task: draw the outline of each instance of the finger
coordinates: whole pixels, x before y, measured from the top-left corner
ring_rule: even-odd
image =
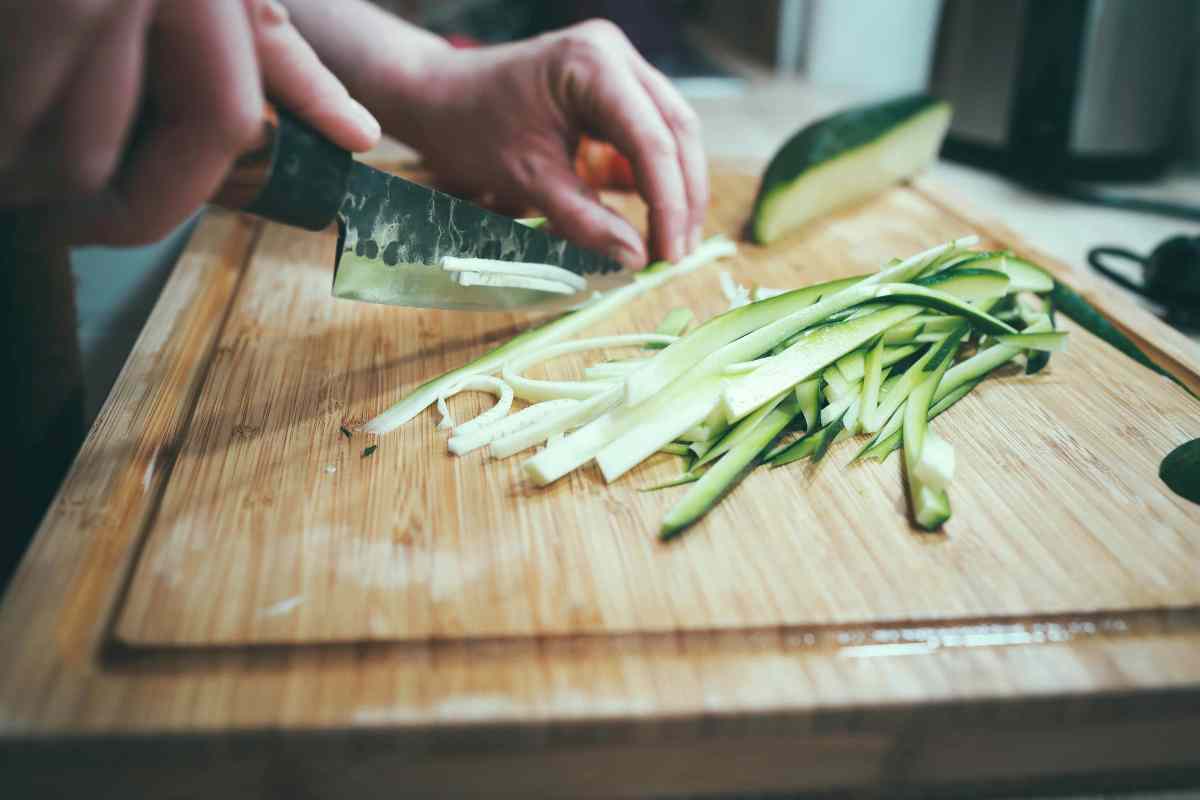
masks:
[[[679,154],[679,163],[685,186],[688,200],[688,250],[695,249],[702,237],[704,220],[707,211],[709,194],[707,164],[699,120],[695,113],[675,88],[663,74],[635,54],[632,58],[635,71],[668,126],[674,134]]]
[[[257,137],[263,124],[264,104],[252,35],[241,0],[208,0],[202,4],[184,0],[163,0],[152,23],[147,53],[148,94],[153,113],[145,133],[135,142],[127,164],[108,189],[85,202],[73,205],[66,214],[74,239],[109,244],[129,244],[156,240],[180,223],[213,194],[236,157]]]
[[[529,200],[546,215],[557,233],[583,247],[604,253],[631,270],[645,266],[647,260],[644,245],[639,234],[628,221],[603,205],[596,193],[571,170],[565,153],[543,157],[529,156],[523,165],[517,182],[526,190]]]
[[[285,8],[276,0],[245,0],[254,31],[256,49],[267,94],[282,105],[320,131],[336,144],[353,152],[367,151],[378,143],[381,133],[379,123],[369,111],[350,96],[342,82],[322,64],[314,50],[291,22]]]
[[[62,97],[58,128],[60,134],[58,172],[58,183],[69,194],[88,194],[101,190],[115,174],[138,110],[144,52],[144,32],[149,4],[140,0],[127,13],[113,15],[97,33],[90,52]]]
[[[654,103],[629,66],[627,41],[613,34],[609,46],[599,47],[595,38],[582,40],[588,45],[568,54],[562,80],[565,107],[576,111],[590,131],[610,141],[631,160],[639,190],[649,206],[650,236],[653,251],[659,257],[674,261],[682,257],[686,249],[687,227],[689,219],[688,200],[679,164],[678,148],[674,137]]]

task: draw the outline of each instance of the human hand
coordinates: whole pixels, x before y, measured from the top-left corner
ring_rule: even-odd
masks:
[[[271,0],[28,0],[7,5],[0,43],[0,208],[38,208],[57,238],[77,243],[130,244],[151,241],[167,233],[213,194],[237,156],[259,135],[264,118],[264,92],[350,151],[368,150],[379,139],[379,124],[346,91],[291,24],[282,6]]]
[[[663,75],[646,63],[616,26],[597,20],[522,42],[473,50],[442,50],[425,69],[430,79],[424,82],[418,102],[374,107],[389,128],[418,149],[451,190],[471,195],[492,194],[501,207],[520,208],[534,206],[546,214],[559,232],[581,245],[608,253],[629,267],[646,264],[646,248],[632,225],[606,207],[573,171],[574,149],[582,133],[609,140],[631,160],[638,189],[649,205],[650,240],[654,256],[675,261],[698,244],[708,200],[708,177],[698,121],[693,111]]]

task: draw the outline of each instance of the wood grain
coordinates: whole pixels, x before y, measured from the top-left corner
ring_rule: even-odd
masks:
[[[480,793],[573,797],[842,788],[895,792],[906,787],[1020,785],[1096,772],[1142,781],[1200,767],[1200,608],[1178,601],[1179,573],[1198,561],[1172,520],[1195,521],[1159,493],[1153,473],[1082,457],[1150,446],[1128,418],[1095,419],[1043,443],[1010,409],[1041,420],[1080,393],[1063,386],[1068,367],[1091,350],[1081,334],[1043,379],[1004,378],[938,421],[959,447],[972,448],[965,435],[993,404],[1003,405],[1011,450],[959,452],[976,489],[955,493],[957,519],[1011,520],[1026,526],[1031,515],[1079,517],[1099,526],[1083,535],[1042,524],[1035,540],[982,541],[961,524],[944,541],[919,538],[880,511],[878,532],[792,527],[816,544],[785,551],[800,569],[767,595],[781,607],[812,589],[792,585],[817,577],[824,595],[866,610],[895,587],[858,585],[850,592],[836,580],[871,560],[950,559],[976,583],[949,611],[1002,600],[1032,606],[1081,596],[1075,589],[1027,588],[1019,554],[1047,555],[1043,568],[1065,583],[1132,585],[1116,555],[1156,565],[1136,594],[1120,595],[1126,611],[897,621],[603,634],[238,646],[120,643],[113,634],[131,569],[152,563],[156,535],[181,529],[183,478],[229,471],[224,491],[251,497],[233,478],[273,491],[274,515],[299,501],[280,488],[295,477],[321,485],[282,457],[336,447],[336,420],[375,413],[422,375],[481,347],[459,316],[326,306],[285,333],[274,320],[248,327],[248,310],[305,298],[307,235],[282,236],[219,212],[200,224],[0,608],[0,757],[11,796],[295,796],[325,797]],[[763,556],[750,547],[772,512],[765,504],[743,529],[703,528],[677,549],[653,547],[645,530],[620,530],[618,568],[592,562],[609,543],[516,533],[565,579],[557,585],[523,587],[539,600],[471,594],[506,625],[535,609],[540,619],[572,621],[568,603],[646,561],[682,565],[742,540],[747,560],[727,567],[751,581],[707,614],[731,620],[760,608]],[[1116,365],[1082,374],[1101,383],[1078,412],[1088,418],[1120,397],[1123,413],[1163,415],[1175,433],[1195,435],[1196,415],[1149,372],[1125,374]],[[768,267],[806,279],[823,265],[798,258],[811,237],[841,235],[836,271],[850,272],[891,254],[850,233],[868,206],[800,236],[794,256]],[[355,481],[396,477],[430,495],[431,463],[457,463],[439,450],[428,419],[418,418],[423,458],[395,468],[342,455]],[[276,602],[325,550],[298,563],[230,564],[250,576],[285,574],[230,596],[235,608]],[[883,200],[930,215],[942,228],[888,226],[913,250],[928,236],[958,233],[977,224],[933,206],[918,188]],[[370,511],[413,533],[414,548],[445,534],[420,521],[411,495],[376,492]],[[844,504],[860,503],[855,487],[877,483],[900,503],[898,470],[870,479],[842,468],[840,449],[819,476]],[[1061,492],[1038,488],[1024,461],[1036,451],[1072,459]],[[327,368],[317,338],[344,312],[370,333],[331,335],[356,360]],[[564,488],[519,499],[536,505],[616,491],[584,477]],[[255,345],[270,340],[298,390],[286,399]],[[412,612],[456,632],[474,625],[428,598]],[[455,477],[491,491],[506,467],[467,462]],[[967,497],[1003,505],[1011,484],[1033,493],[1015,512],[971,511]],[[929,573],[907,575],[905,594],[937,594],[953,584]],[[1136,309],[1123,322],[1155,341],[1171,341],[1164,326]],[[244,378],[234,362],[258,364],[253,396],[214,397]],[[1099,527],[1130,504],[1144,514],[1124,535]],[[256,634],[293,635],[305,601]],[[248,429],[229,447],[238,424],[257,425],[284,453],[256,449]],[[684,619],[691,609],[626,610],[624,620]],[[391,564],[376,552],[358,556],[367,575],[386,575]],[[631,310],[638,326],[655,323],[667,300]],[[257,261],[272,251],[286,273],[273,283]],[[717,196],[716,221],[737,217],[726,192]],[[274,475],[274,482],[256,481],[235,453]],[[245,521],[271,517],[252,503],[239,511]],[[641,520],[615,503],[608,506],[627,525]],[[700,288],[697,312],[721,305]],[[1111,592],[1081,604],[1098,609],[1121,593]],[[387,604],[383,586],[366,601],[368,609]],[[991,239],[1020,248],[1027,243],[993,231]],[[1166,565],[1159,551],[1174,547],[1180,564]],[[304,447],[275,427],[294,424]],[[255,286],[275,290],[275,299],[250,297]],[[821,519],[842,526],[850,507]],[[1081,542],[1079,552],[1062,547],[1060,535]],[[634,590],[625,586],[614,602],[631,603]],[[453,586],[454,571],[426,585]],[[388,437],[376,456],[398,453]],[[486,323],[504,329],[515,317]]]
[[[961,469],[951,494],[956,514],[943,535],[923,536],[909,526],[898,456],[883,464],[846,465],[857,446],[841,445],[825,463],[757,472],[679,544],[661,545],[653,537],[660,519],[685,489],[643,494],[637,490],[680,469],[665,455],[609,486],[589,467],[542,491],[523,484],[519,457],[495,462],[480,451],[462,458],[449,455],[431,411],[381,440],[372,458],[360,457],[366,440],[346,441],[338,429],[377,412],[407,389],[469,359],[525,323],[518,317],[373,307],[328,299],[331,239],[269,226],[260,240],[225,329],[119,623],[118,635],[126,645],[241,644],[652,632],[1059,614],[1200,604],[1200,537],[1200,508],[1173,495],[1155,478],[1158,462],[1175,444],[1200,434],[1200,421],[1188,396],[1073,326],[1070,350],[1035,378],[1013,371],[988,382],[936,424],[957,447]],[[769,250],[744,244],[740,258],[721,266],[749,284],[788,287],[870,270],[887,260],[972,231],[920,192],[903,187]],[[667,287],[604,325],[604,332],[651,330],[666,309],[687,305],[704,319],[725,306],[715,269]],[[712,229],[736,236],[749,210],[755,182],[735,172],[715,175]],[[552,368],[574,374],[585,362],[582,356]],[[475,396],[451,404],[476,411],[487,402]]]

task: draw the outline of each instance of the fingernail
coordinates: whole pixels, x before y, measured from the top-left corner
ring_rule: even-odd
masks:
[[[289,20],[288,10],[277,0],[268,0],[260,5],[260,17],[263,22],[270,23],[287,23]]]
[[[609,249],[609,257],[618,262],[626,269],[637,269],[643,266],[645,261],[640,253],[626,245],[618,244]]]
[[[378,139],[381,135],[381,128],[380,124],[373,114],[355,99],[350,98],[350,109],[352,118],[358,125],[363,133],[367,134],[371,139]]]
[[[692,227],[690,235],[690,249],[695,250],[701,243],[703,236],[702,225],[696,225]]]

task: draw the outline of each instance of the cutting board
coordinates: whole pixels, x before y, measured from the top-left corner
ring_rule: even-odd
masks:
[[[933,423],[956,446],[961,473],[951,489],[955,515],[941,535],[921,534],[907,524],[900,463],[847,467],[853,444],[837,446],[821,465],[755,472],[699,526],[673,545],[654,540],[658,519],[683,491],[637,492],[679,467],[662,456],[609,487],[589,468],[545,490],[521,482],[518,462],[449,456],[431,411],[377,442],[375,455],[362,458],[368,439],[338,432],[382,410],[423,379],[459,364],[534,321],[523,315],[478,316],[364,306],[329,298],[331,236],[289,231],[233,214],[210,212],[197,228],[0,607],[0,761],[13,796],[392,796],[399,785],[414,797],[506,791],[517,796],[597,797],[931,787],[961,796],[980,786],[1025,796],[1028,783],[1087,773],[1154,781],[1200,765],[1199,509],[1169,494],[1155,476],[1159,457],[1200,430],[1196,407],[1179,388],[1122,358],[1070,324],[1071,348],[1035,378],[1006,370]],[[740,257],[672,284],[593,332],[647,330],[676,305],[706,316],[724,308],[716,272],[725,268],[744,283],[784,287],[872,269],[882,261],[973,230],[1067,276],[1158,359],[1200,390],[1196,346],[1127,302],[1042,255],[1005,226],[974,214],[946,188],[921,179],[764,249],[742,243]],[[754,191],[752,174],[715,168],[709,231],[740,232]],[[450,402],[460,419],[488,402],[469,395]],[[566,360],[551,367],[568,375],[581,362]]]
[[[634,633],[1010,618],[1191,606],[1200,603],[1200,507],[1173,495],[1156,477],[1158,461],[1175,445],[1200,434],[1198,407],[1184,392],[1069,324],[1070,348],[1036,377],[1005,369],[934,424],[955,447],[961,469],[950,491],[955,515],[940,534],[919,533],[909,524],[899,455],[882,464],[847,464],[858,445],[840,444],[823,463],[756,472],[681,541],[663,545],[654,538],[659,520],[687,489],[639,491],[680,471],[679,459],[663,455],[608,486],[592,466],[542,489],[523,481],[520,456],[497,462],[480,450],[461,458],[449,454],[433,410],[379,440],[340,433],[381,411],[413,387],[480,354],[535,321],[527,316],[398,309],[331,300],[329,263],[335,238],[268,225],[261,229],[220,332],[213,358],[115,628],[116,637],[129,646],[223,645]],[[684,305],[702,319],[727,308],[717,277],[722,269],[749,286],[792,287],[870,270],[950,238],[979,232],[985,248],[1023,247],[956,216],[919,187],[902,187],[767,248],[743,244],[737,257],[656,291],[589,334],[651,331],[667,310]],[[737,236],[746,221],[757,181],[749,175],[720,171],[714,176],[708,232]],[[602,352],[554,362],[544,374],[572,376]],[[469,395],[450,402],[460,419],[484,409],[491,399]],[[623,209],[636,219],[641,209],[627,200]]]

